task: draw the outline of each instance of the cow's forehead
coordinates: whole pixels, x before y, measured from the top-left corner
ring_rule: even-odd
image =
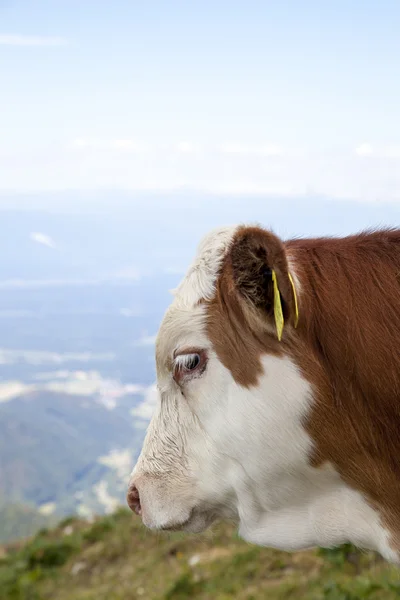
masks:
[[[203,238],[198,247],[196,255],[184,278],[174,293],[174,299],[166,313],[158,333],[156,347],[156,356],[158,368],[165,363],[175,350],[184,347],[205,347],[209,344],[205,331],[206,306],[203,302],[213,298],[217,281],[223,260],[230,246],[238,226],[230,226],[216,229]]]
[[[238,226],[230,226],[216,229],[213,230],[204,237],[198,246],[196,255],[183,280],[175,291],[175,297],[174,304],[177,306],[194,306],[203,300],[211,300],[215,291],[215,286],[221,266],[223,260],[231,244]]]
[[[186,349],[201,348],[205,349],[210,347],[210,343],[206,334],[206,306],[201,304],[193,307],[185,307],[177,305],[173,303],[166,313],[158,333],[156,345],[156,355],[157,367],[161,368],[170,366],[171,359],[175,351],[182,351]]]

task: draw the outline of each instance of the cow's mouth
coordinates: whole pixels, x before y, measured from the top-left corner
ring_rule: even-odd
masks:
[[[188,518],[182,522],[178,522],[170,524],[160,527],[161,531],[172,532],[180,532],[199,533],[203,531],[209,527],[216,518],[212,515],[204,512],[200,512],[196,510],[192,510]]]
[[[172,532],[178,532],[184,530],[187,525],[189,524],[190,520],[191,519],[186,520],[186,521],[169,525],[161,526],[160,529],[161,531]]]

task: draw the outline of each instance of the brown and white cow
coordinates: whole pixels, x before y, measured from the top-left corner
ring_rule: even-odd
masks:
[[[263,228],[241,226],[213,231],[201,242],[196,259],[178,289],[160,328],[156,346],[158,406],[150,423],[140,457],[131,475],[128,502],[148,528],[200,532],[218,518],[236,519],[240,534],[246,541],[289,551],[316,546],[332,547],[346,542],[378,551],[388,561],[400,562],[400,229],[370,232],[344,238],[298,239],[284,242]]]

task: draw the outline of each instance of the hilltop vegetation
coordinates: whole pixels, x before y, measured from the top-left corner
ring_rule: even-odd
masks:
[[[373,599],[392,600],[400,596],[400,578],[397,570],[387,565],[373,553],[361,553],[348,546],[332,551],[312,551],[290,554],[251,546],[238,539],[234,529],[230,525],[222,524],[203,536],[188,536],[180,534],[156,534],[146,531],[132,514],[122,508],[113,515],[101,518],[90,524],[79,519],[67,519],[53,530],[43,530],[29,541],[3,548],[0,561],[0,598],[10,600],[131,600],[144,598],[148,600],[166,600],[194,598],[201,600],[251,600],[268,599],[346,600]]]

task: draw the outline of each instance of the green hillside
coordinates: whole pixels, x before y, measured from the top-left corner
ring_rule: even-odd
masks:
[[[111,516],[101,518],[90,524],[74,519],[66,520],[55,529],[41,532],[27,542],[5,547],[0,551],[0,598],[10,600],[131,600],[135,599],[164,600],[193,598],[204,600],[256,600],[260,599],[357,600],[361,598],[391,600],[400,597],[400,574],[394,567],[390,567],[372,553],[361,553],[348,546],[336,551],[312,551],[290,554],[250,546],[238,539],[234,529],[228,525],[219,525],[213,531],[201,536],[188,536],[180,534],[154,534],[144,529],[137,518],[127,511],[121,510]]]

